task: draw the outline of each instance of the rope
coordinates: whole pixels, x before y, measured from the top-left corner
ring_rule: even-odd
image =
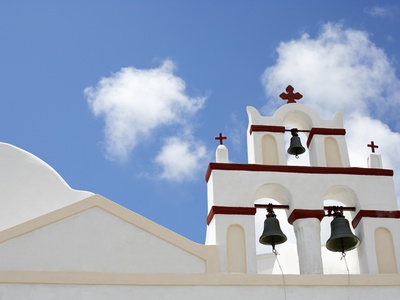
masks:
[[[349,299],[349,295],[350,279],[350,274],[346,258],[346,256],[345,252],[342,252],[342,255],[341,260],[344,260],[347,272],[347,299]]]
[[[285,300],[287,299],[286,290],[285,276],[284,275],[283,270],[279,261],[278,256],[279,254],[275,248],[273,248],[272,252],[275,254],[276,258],[276,260],[280,269],[282,276],[283,282],[284,298]]]
[[[346,256],[345,252],[342,252],[342,254],[341,261],[343,259],[344,260],[347,272],[348,275],[350,275],[348,266],[346,258]]]

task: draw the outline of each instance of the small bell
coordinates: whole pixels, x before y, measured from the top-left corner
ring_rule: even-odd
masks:
[[[301,141],[298,135],[298,130],[297,128],[293,128],[292,130],[291,128],[292,137],[290,141],[290,146],[287,151],[287,153],[291,155],[295,155],[295,156],[297,159],[299,155],[305,152],[305,148],[302,146]]]
[[[336,252],[341,252],[343,253],[350,250],[354,249],[358,246],[360,242],[359,238],[352,233],[349,225],[349,221],[341,214],[338,214],[331,223],[331,237],[327,240],[326,244],[326,248],[331,251]]]
[[[287,239],[286,235],[282,232],[281,227],[280,229],[279,221],[276,217],[275,213],[273,212],[272,208],[268,208],[268,213],[264,222],[264,230],[262,234],[259,239],[259,243],[266,245],[272,245],[273,249],[274,252],[275,250],[275,245],[281,244],[285,242]]]

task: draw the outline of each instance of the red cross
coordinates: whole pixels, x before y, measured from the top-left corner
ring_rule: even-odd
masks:
[[[372,153],[375,153],[375,148],[380,148],[378,146],[374,144],[374,141],[371,141],[371,144],[367,144],[368,147],[371,147]]]
[[[294,89],[291,85],[288,85],[286,89],[286,92],[288,93],[282,93],[280,94],[280,98],[282,98],[282,100],[288,100],[287,103],[296,103],[295,99],[296,100],[298,100],[302,98],[303,97],[299,92],[293,93]]]
[[[223,140],[225,140],[228,138],[226,136],[222,136],[222,132],[221,134],[220,132],[218,137],[215,137],[215,140],[219,140],[220,141],[220,145],[223,145]]]

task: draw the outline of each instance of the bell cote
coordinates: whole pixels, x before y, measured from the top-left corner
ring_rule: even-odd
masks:
[[[295,102],[303,97],[300,93],[293,93],[293,87],[288,86],[286,90],[288,92],[280,95],[283,100],[287,100],[287,103],[278,109],[273,116],[261,116],[256,108],[249,106],[247,108],[249,123],[247,134],[248,156],[248,163],[270,165],[287,165],[287,151],[289,144],[285,135],[294,137],[293,133],[293,129],[297,129],[298,133],[304,133],[306,140],[303,146],[306,150],[303,155],[309,155],[310,166],[333,167],[350,167],[350,163],[345,136],[346,132],[343,126],[343,116],[341,112],[336,113],[331,120],[324,120],[312,109],[306,105]]]

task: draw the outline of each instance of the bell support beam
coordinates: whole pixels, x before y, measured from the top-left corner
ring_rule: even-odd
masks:
[[[278,209],[287,209],[288,211],[289,207],[288,205],[283,205],[267,204],[254,204],[255,208],[265,208],[269,209],[267,208]]]
[[[337,212],[339,212],[343,213],[343,211],[356,211],[355,207],[351,207],[335,206],[324,206],[324,210],[327,211],[326,217],[327,216],[335,216],[336,211]]]

